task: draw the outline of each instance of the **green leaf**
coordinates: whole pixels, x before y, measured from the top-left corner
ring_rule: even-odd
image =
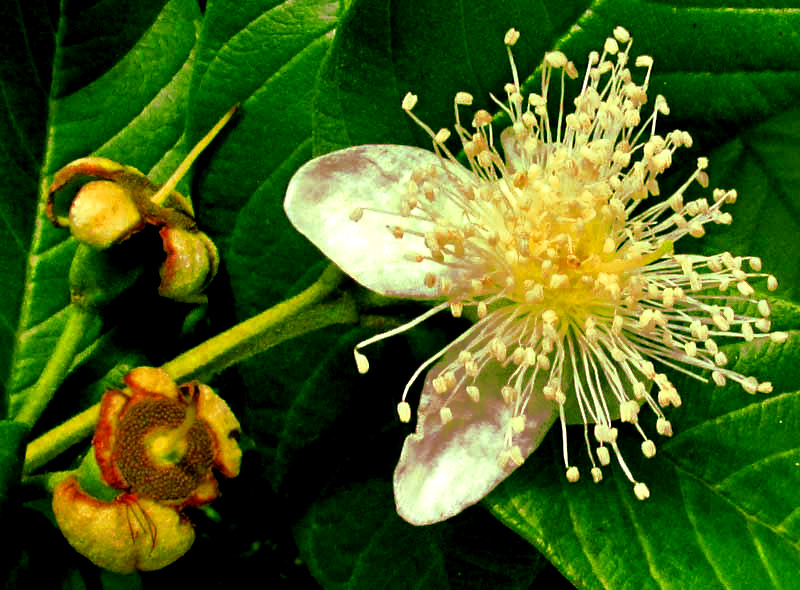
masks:
[[[10,212],[2,215],[8,225],[20,224],[20,232],[15,237],[8,278],[11,305],[4,317],[7,330],[17,338],[2,360],[9,369],[4,381],[12,415],[24,397],[24,392],[34,383],[50,355],[50,349],[64,327],[64,310],[69,301],[67,275],[76,244],[67,230],[53,228],[43,217],[43,199],[53,174],[73,159],[94,153],[145,170],[157,168],[161,159],[177,145],[184,129],[183,105],[188,87],[199,10],[192,0],[141,2],[133,8],[126,3],[106,2],[82,8],[75,4],[53,12],[51,25],[43,5],[22,14],[21,31],[54,30],[41,46],[23,43],[7,47],[8,58],[19,64],[8,84],[11,94],[19,97],[7,113],[10,120],[22,122],[31,129],[25,135],[19,127],[18,143],[28,151],[27,174],[36,171],[24,191],[16,192],[13,185],[4,187],[0,204]],[[36,217],[34,232],[24,228]],[[163,173],[154,173],[154,180],[165,180]],[[22,97],[40,97],[27,104]],[[107,23],[106,29],[98,29],[97,22]]]
[[[38,169],[41,161],[45,139],[48,89],[50,84],[50,62],[54,45],[53,35],[43,34],[50,26],[48,7],[44,2],[30,2],[25,4],[3,3],[0,7],[0,18],[8,24],[5,42],[0,49],[0,79],[4,89],[6,106],[0,115],[0,151],[0,172],[5,180],[0,206],[0,250],[3,254],[0,264],[0,283],[6,286],[4,297],[0,298],[0,364],[1,417],[7,415],[6,381],[12,361],[10,352],[14,347],[24,282],[29,245],[36,215],[35,197],[38,189]],[[31,44],[27,44],[26,31],[31,31]]]
[[[462,4],[413,0],[388,6],[374,0],[357,1],[339,35],[320,82],[315,121],[315,154],[362,143],[413,143],[430,147],[430,141],[399,108],[406,91],[420,96],[414,112],[434,129],[453,126],[453,97],[457,91],[468,91],[475,97],[474,107],[498,111],[488,92],[503,98],[503,84],[511,80],[502,35],[512,26],[522,32],[513,52],[521,76],[529,76],[524,89],[535,92],[542,87],[539,66],[544,51],[560,48],[582,71],[591,50],[601,51],[603,41],[618,24],[627,28],[634,39],[633,55],[650,54],[655,60],[649,95],[664,94],[673,111],[661,127],[689,129],[704,146],[729,137],[738,130],[793,106],[800,91],[800,73],[795,59],[798,13],[782,6],[720,10],[731,3],[704,2],[699,6],[629,0],[610,2],[506,2],[501,9],[487,0]]]
[[[289,180],[296,168],[311,157],[311,105],[318,68],[329,48],[345,4],[319,0],[303,0],[299,2],[271,2],[211,2],[208,6],[198,50],[198,60],[191,91],[190,120],[213,120],[221,104],[242,103],[242,111],[212,159],[197,177],[198,215],[201,223],[217,240],[228,275],[238,319],[246,319],[287,297],[316,279],[324,266],[321,254],[290,226],[283,211],[283,196]],[[339,330],[294,340],[240,367],[256,416],[247,425],[255,435],[272,436],[270,415],[280,414],[305,380],[305,371],[296,370],[313,350],[325,351],[339,338]]]
[[[329,47],[343,7],[341,3],[318,0],[279,2],[263,1],[246,3],[212,2],[208,6],[191,96],[190,120],[214,120],[219,115],[219,105],[242,103],[242,113],[207,168],[200,173],[197,193],[202,195],[202,206],[197,208],[200,221],[214,236],[225,236],[220,244],[230,275],[239,317],[247,317],[283,299],[288,289],[321,258],[288,224],[282,209],[283,195],[289,179],[296,168],[311,156],[311,103],[318,67]]]
[[[0,425],[0,524],[4,530],[12,530],[16,524],[13,513],[14,506],[9,507],[15,500],[24,458],[24,452],[29,430],[24,424],[8,420],[1,420]],[[0,559],[0,581],[7,585],[10,571],[14,564],[15,556],[15,551],[4,551]]]
[[[25,425],[12,421],[5,420],[0,422],[0,475],[0,513],[1,515],[8,501],[11,490],[17,485],[21,473],[22,461],[22,451],[27,441],[28,429]]]
[[[779,297],[798,301],[800,297],[800,266],[795,258],[786,254],[793,251],[793,238],[800,234],[800,149],[800,110],[792,109],[768,119],[744,131],[712,154],[710,173],[712,185],[737,189],[739,197],[736,203],[728,209],[735,219],[730,227],[715,228],[703,242],[703,252],[723,251],[728,248],[735,255],[756,254],[762,258],[765,270],[779,278]]]

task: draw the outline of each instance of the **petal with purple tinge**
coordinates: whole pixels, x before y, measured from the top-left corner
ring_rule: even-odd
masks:
[[[401,215],[401,205],[407,194],[409,184],[415,172],[437,168],[452,186],[471,190],[477,180],[466,169],[429,151],[407,146],[387,145],[362,145],[334,152],[312,160],[299,169],[289,184],[284,206],[291,223],[347,274],[366,287],[383,295],[422,298],[437,297],[439,291],[425,285],[425,277],[430,274],[453,280],[460,269],[440,264],[430,259],[423,236],[435,226],[430,220],[415,214]],[[451,200],[439,199],[438,206],[449,209],[436,211],[444,218],[458,220],[463,213]],[[404,229],[402,240],[395,236],[392,229],[398,226]],[[413,259],[416,254],[427,257],[420,261]]]
[[[508,379],[508,369],[502,369],[496,374],[484,370],[479,379],[480,400],[476,401],[468,395],[464,384],[445,394],[436,393],[432,381],[457,351],[431,369],[427,376],[419,408],[416,432],[406,438],[394,476],[394,492],[398,514],[413,525],[428,525],[447,519],[480,500],[513,471],[517,466],[508,453],[507,435],[514,412],[500,392],[503,385]],[[538,395],[531,398],[524,412],[526,417],[524,429],[513,435],[513,444],[519,447],[519,455],[523,460],[538,446],[558,415],[557,406]]]

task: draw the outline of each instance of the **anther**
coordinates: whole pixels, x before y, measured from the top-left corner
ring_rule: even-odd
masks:
[[[672,436],[673,432],[671,422],[662,417],[658,417],[656,425],[656,430],[660,435],[665,436]]]
[[[597,458],[601,465],[605,466],[609,465],[610,461],[610,454],[608,449],[604,446],[601,446],[596,449]]]
[[[357,367],[357,369],[360,374],[364,374],[368,372],[369,368],[369,363],[367,357],[358,351],[354,349],[354,355]]]
[[[504,43],[508,46],[512,46],[516,43],[520,36],[520,32],[513,28],[510,28],[505,34],[504,39]]]
[[[408,402],[402,401],[397,404],[397,410],[400,421],[406,423],[410,422],[411,414],[411,408]]]
[[[448,423],[453,419],[453,415],[451,409],[446,407],[440,408],[440,417],[442,425],[446,425]]]
[[[652,458],[656,453],[656,448],[655,444],[652,440],[648,439],[641,444],[641,448],[643,455],[647,458]]]
[[[408,92],[403,99],[402,104],[402,109],[408,112],[412,110],[417,103],[418,97],[412,93]]]
[[[567,480],[571,483],[575,483],[579,480],[580,474],[578,468],[574,466],[569,466],[566,472],[566,476]]]

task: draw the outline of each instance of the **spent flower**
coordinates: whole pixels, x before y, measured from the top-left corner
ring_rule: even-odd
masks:
[[[670,166],[676,148],[692,146],[692,136],[681,129],[658,135],[656,120],[670,112],[664,97],[656,95],[652,112],[644,112],[653,59],[644,55],[631,59],[631,35],[618,26],[599,52],[591,52],[573,110],[565,100],[565,81],[580,77],[576,66],[559,50],[544,54],[540,93],[523,94],[511,49],[520,36],[513,28],[505,36],[512,76],[503,101],[491,96],[510,123],[496,138],[492,114],[481,108],[465,121],[461,110],[474,100],[466,91],[455,94],[455,127],[468,166],[462,166],[447,146],[450,129],[433,130],[413,113],[418,97],[408,93],[401,108],[433,138],[434,153],[406,146],[368,145],[341,150],[310,161],[295,174],[284,204],[291,222],[356,281],[381,294],[443,301],[408,324],[359,343],[354,352],[360,372],[369,370],[362,347],[408,329],[447,308],[456,318],[471,306],[477,319],[473,326],[421,365],[406,386],[398,410],[401,421],[410,421],[411,409],[405,398],[413,381],[433,364],[425,379],[415,433],[407,438],[393,479],[398,513],[414,524],[428,524],[451,516],[480,499],[527,458],[557,419],[562,427],[564,475],[572,483],[581,477],[567,438],[567,424],[583,424],[591,478],[599,483],[613,455],[638,499],[647,499],[651,490],[629,468],[617,443],[617,418],[639,433],[644,457],[654,457],[657,445],[648,432],[671,437],[673,429],[662,408],[681,405],[679,392],[661,366],[719,386],[732,380],[751,393],[770,393],[771,384],[728,368],[723,341],[786,340],[786,332],[771,331],[769,302],[755,292],[755,280],[774,291],[777,279],[763,272],[760,258],[723,252],[712,256],[674,253],[674,244],[683,237],[703,237],[708,224],[731,224],[732,216],[722,208],[736,201],[736,190],[714,189],[710,196],[689,200],[685,193],[694,182],[706,188],[708,159],[699,157],[695,172],[671,195],[659,198],[658,176]],[[640,411],[647,405],[653,418]]]
[[[195,535],[192,525],[183,512],[184,507],[206,505],[220,495],[212,468],[229,478],[239,474],[242,453],[237,442],[240,431],[239,423],[225,402],[205,384],[193,382],[177,386],[163,370],[140,366],[125,376],[126,388],[110,390],[104,395],[92,448],[76,472],[58,484],[53,494],[53,510],[61,531],[72,546],[98,566],[121,573],[162,568],[182,556],[192,545]]]

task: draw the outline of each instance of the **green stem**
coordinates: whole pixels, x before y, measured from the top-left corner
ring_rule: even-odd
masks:
[[[332,264],[323,273],[317,282],[301,293],[237,325],[173,359],[161,367],[178,383],[191,379],[206,380],[223,369],[264,351],[282,342],[329,325],[359,322],[358,308],[352,298],[346,294],[332,303],[320,304],[337,286],[344,275]],[[23,474],[31,473],[68,448],[91,434],[99,416],[99,404],[96,404],[28,444]]]
[[[96,313],[93,309],[75,304],[71,304],[67,309],[68,317],[63,331],[45,367],[33,388],[25,397],[25,401],[14,418],[32,428],[67,375],[78,352],[82,339],[96,317]]]
[[[52,494],[56,486],[63,480],[76,473],[76,469],[67,471],[52,472],[33,476],[23,477],[21,482],[24,487],[31,488],[36,488],[44,490],[49,494]]]
[[[309,321],[302,321],[296,317],[300,312],[321,301],[337,286],[344,276],[335,265],[329,265],[317,281],[303,292],[222,333],[175,358],[161,367],[177,382],[189,379],[206,379],[225,368],[243,360],[293,336],[313,330],[327,324],[317,323],[325,319],[317,314]],[[343,319],[334,317],[334,321],[327,323],[339,323],[358,320]],[[298,332],[292,324],[300,322],[302,330]]]

